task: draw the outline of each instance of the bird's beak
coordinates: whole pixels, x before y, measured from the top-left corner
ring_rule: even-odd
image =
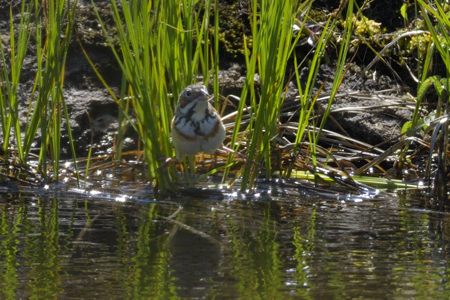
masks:
[[[214,96],[213,95],[211,96],[206,88],[207,87],[204,87],[200,90],[204,97],[205,96],[207,100],[207,102],[210,102],[213,98]]]
[[[209,93],[207,89],[205,88],[207,87],[203,87],[201,90],[201,91],[205,96],[209,96]]]

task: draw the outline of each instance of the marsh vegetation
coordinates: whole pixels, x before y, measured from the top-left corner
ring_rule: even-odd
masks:
[[[221,96],[219,69],[224,35],[220,27],[219,1],[110,1],[110,15],[102,14],[100,9],[93,5],[97,23],[120,71],[121,84],[117,89],[108,83],[97,64],[88,55],[78,37],[78,45],[119,110],[120,125],[117,131],[113,160],[120,160],[125,132],[131,127],[141,143],[142,157],[148,168],[148,177],[160,191],[167,191],[180,181],[179,168],[165,160],[175,155],[170,140],[170,123],[179,92],[189,84],[201,80],[212,88],[216,108],[223,113],[228,132],[225,146],[233,150],[226,156],[216,156],[207,167],[204,163],[202,171],[221,176],[225,184],[239,179],[242,192],[254,188],[256,178],[291,177],[307,170],[316,177],[339,178],[356,186],[355,175],[369,175],[368,170],[376,170],[375,177],[386,177],[386,170],[394,168],[398,180],[406,172],[417,172],[416,180],[432,187],[441,202],[446,198],[448,151],[447,115],[448,97],[448,8],[446,3],[419,1],[401,6],[400,12],[405,28],[386,34],[379,23],[366,17],[363,12],[370,6],[370,2],[343,1],[333,12],[319,14],[312,1],[286,1],[279,3],[268,1],[249,1],[243,10],[248,17],[246,30],[234,37],[239,42],[245,77],[240,95]],[[74,22],[80,4],[75,1],[25,1],[10,6],[9,33],[1,48],[2,65],[1,116],[4,154],[20,164],[27,164],[37,154],[37,170],[45,177],[59,180],[61,155],[61,127],[65,126],[77,176],[89,173],[89,162],[82,171],[77,166],[77,153],[63,92],[67,56],[74,39]],[[375,65],[381,65],[398,75],[398,68],[390,60],[400,61],[416,82],[415,93],[408,101],[391,105],[414,106],[412,118],[403,124],[396,141],[390,141],[383,146],[369,145],[339,132],[326,129],[334,101],[342,93],[340,87],[348,71],[348,66],[361,52],[362,47],[374,59],[366,65],[366,72]],[[31,59],[37,64],[32,79],[33,84],[27,99],[20,99],[24,59]],[[333,67],[334,78],[326,88],[318,82],[318,75],[325,61]],[[293,101],[286,101],[289,84],[294,84],[297,95]],[[19,115],[21,105],[27,105],[26,123],[21,122]],[[339,167],[345,164],[353,165],[349,170]],[[88,159],[97,154],[89,151]],[[38,149],[33,148],[38,138]],[[305,44],[310,48],[305,54]]]
[[[1,147],[0,176],[2,183],[0,198],[0,297],[76,297],[82,289],[85,297],[163,298],[208,297],[274,298],[295,295],[304,298],[337,297],[420,297],[430,286],[437,297],[447,297],[449,273],[446,229],[449,179],[450,26],[448,1],[379,1],[386,4],[385,11],[374,13],[378,1],[275,1],[263,0],[229,1],[210,0],[98,1],[0,1],[0,105]],[[225,151],[195,156],[195,167],[176,160],[169,129],[180,92],[190,84],[202,81],[209,88],[215,109],[221,114],[226,130]],[[84,289],[98,279],[99,289]]]

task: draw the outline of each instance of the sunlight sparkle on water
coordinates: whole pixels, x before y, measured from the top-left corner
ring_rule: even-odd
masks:
[[[125,195],[118,195],[120,196],[116,196],[115,199],[116,202],[120,202],[122,203],[127,201],[130,197],[129,197]]]
[[[364,200],[361,198],[357,197],[353,197],[349,200],[353,200],[352,201],[357,203],[359,202],[362,202]]]
[[[86,193],[86,190],[79,188],[73,188],[72,187],[71,192],[83,194],[84,193]]]
[[[286,280],[285,285],[289,287],[290,286],[297,286],[298,285],[297,282],[293,281],[287,281]]]
[[[97,195],[101,194],[101,192],[97,190],[93,190],[89,191],[89,194],[94,196]]]

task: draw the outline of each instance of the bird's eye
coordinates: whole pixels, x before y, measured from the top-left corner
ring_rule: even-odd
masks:
[[[186,96],[190,97],[192,95],[191,91],[187,91],[186,94]]]

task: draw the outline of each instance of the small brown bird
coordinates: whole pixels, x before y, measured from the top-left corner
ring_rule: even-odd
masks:
[[[222,146],[225,135],[225,129],[220,116],[214,108],[209,102],[211,98],[205,86],[201,84],[194,84],[188,86],[181,92],[175,114],[171,125],[172,129],[171,134],[178,161],[188,156],[193,156],[200,152],[213,153]]]

